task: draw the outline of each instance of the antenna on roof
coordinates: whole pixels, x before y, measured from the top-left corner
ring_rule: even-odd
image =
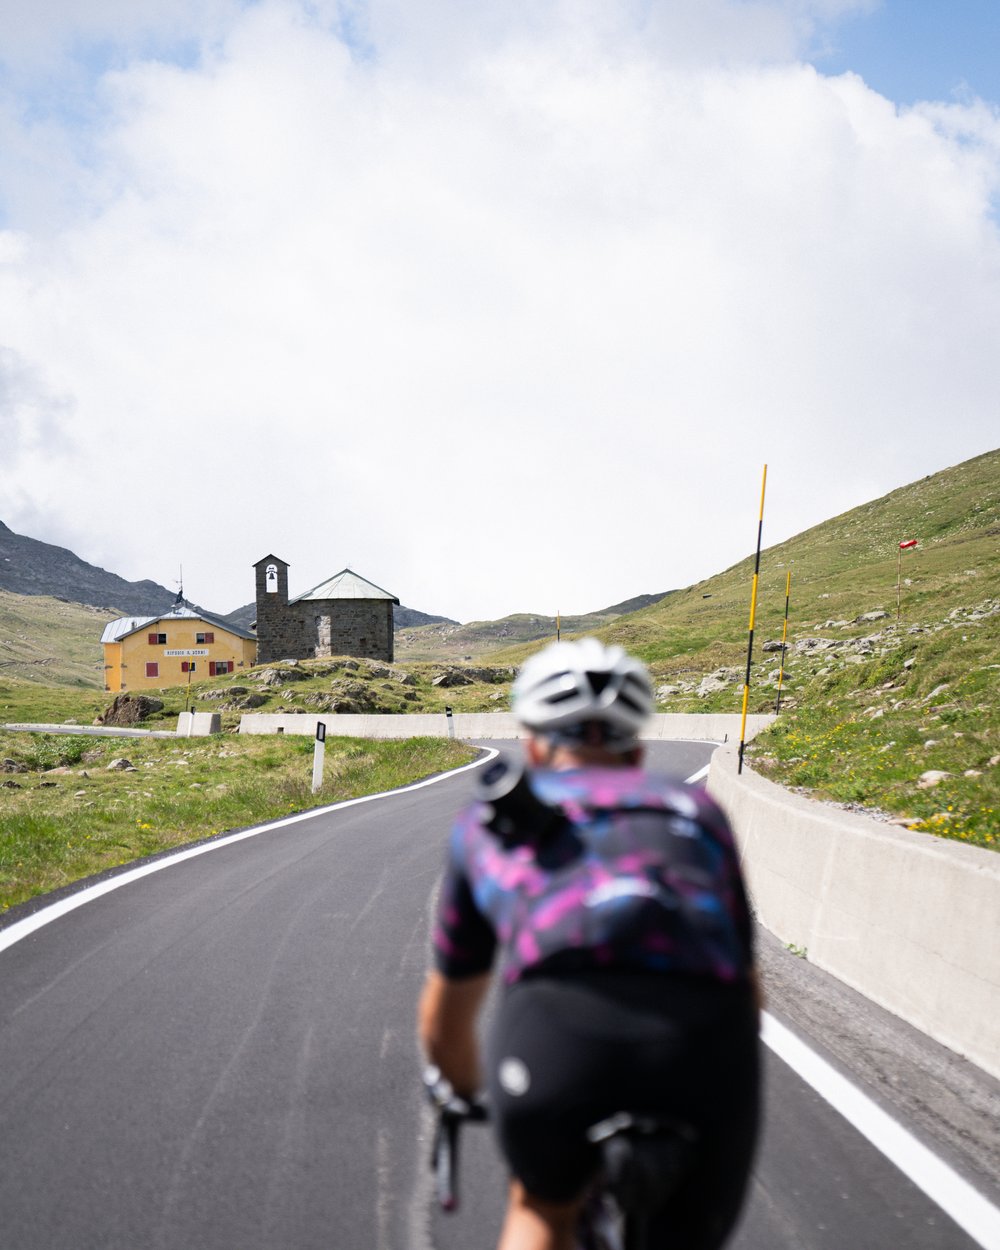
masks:
[[[175,606],[182,606],[184,602],[183,583],[183,568],[181,564],[179,567],[178,592],[175,602]]]

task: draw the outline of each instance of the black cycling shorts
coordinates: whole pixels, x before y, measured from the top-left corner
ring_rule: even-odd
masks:
[[[513,985],[502,998],[488,1048],[488,1081],[496,1132],[509,1168],[532,1196],[552,1202],[570,1202],[584,1191],[596,1168],[596,1149],[586,1141],[586,1128],[618,1111],[664,1115],[693,1127],[697,1137],[680,1184],[655,1219],[653,1244],[684,1246],[686,1250],[713,1250],[722,1245],[736,1221],[747,1187],[759,1120],[759,1051],[757,1014],[749,986],[731,987],[710,980],[641,973],[602,972],[567,978],[528,978]]]

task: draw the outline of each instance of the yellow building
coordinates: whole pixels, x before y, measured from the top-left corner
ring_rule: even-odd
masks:
[[[171,686],[235,671],[256,663],[256,636],[250,632],[180,604],[164,615],[151,617],[125,617],[108,623],[101,638],[104,654],[105,689],[111,692],[134,691]]]

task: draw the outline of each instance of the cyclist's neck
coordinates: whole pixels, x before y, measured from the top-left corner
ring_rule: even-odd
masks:
[[[569,745],[555,742],[539,735],[531,735],[526,739],[525,748],[529,763],[532,767],[554,771],[564,771],[585,768],[634,768],[641,764],[644,755],[641,745],[624,752],[612,751],[603,746]]]

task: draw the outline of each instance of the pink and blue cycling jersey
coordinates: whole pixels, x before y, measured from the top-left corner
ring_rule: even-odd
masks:
[[[489,811],[478,803],[461,812],[452,833],[434,937],[436,967],[449,979],[482,974],[491,968],[498,951],[502,978],[508,985],[526,976],[612,968],[677,973],[732,983],[745,980],[752,961],[752,927],[734,840],[724,813],[705,793],[634,768],[535,772],[531,786],[545,802],[560,808],[567,819],[543,844],[507,845],[482,824]]]

